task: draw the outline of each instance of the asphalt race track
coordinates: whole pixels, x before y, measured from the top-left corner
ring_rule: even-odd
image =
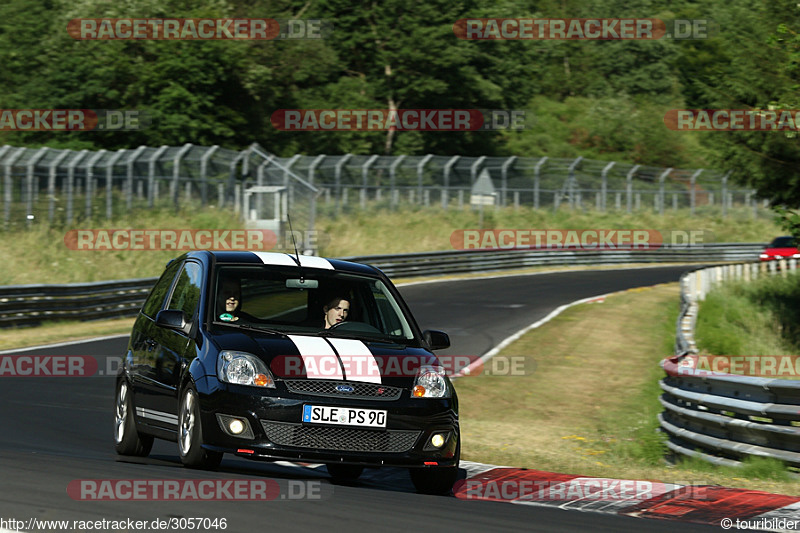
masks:
[[[1,520],[124,520],[145,521],[186,517],[226,518],[227,532],[294,531],[556,531],[560,532],[613,531],[713,531],[715,527],[493,502],[465,501],[450,497],[416,495],[405,470],[381,471],[349,486],[331,484],[322,470],[293,465],[253,462],[226,456],[219,471],[208,472],[184,469],[179,462],[175,443],[157,441],[149,458],[133,459],[116,456],[113,447],[113,376],[109,376],[126,347],[127,338],[121,337],[23,352],[42,355],[89,355],[97,358],[101,375],[89,377],[5,377],[0,384],[0,529],[10,526]],[[560,305],[583,298],[635,287],[675,281],[685,268],[672,266],[632,270],[588,271],[406,285],[401,290],[423,329],[440,329],[450,333],[453,346],[443,353],[480,355],[510,335],[541,318]],[[280,495],[271,501],[88,501],[72,498],[66,489],[73,480],[146,479],[262,480],[280,486]],[[301,496],[303,491],[310,492],[313,498],[291,499],[293,495]]]

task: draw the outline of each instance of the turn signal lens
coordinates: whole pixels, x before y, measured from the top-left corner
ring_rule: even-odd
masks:
[[[419,385],[415,386],[412,393],[414,397],[424,397],[425,393],[425,388],[422,386]]]
[[[274,386],[271,377],[264,374],[257,374],[254,378],[254,385],[262,387],[270,386]]]

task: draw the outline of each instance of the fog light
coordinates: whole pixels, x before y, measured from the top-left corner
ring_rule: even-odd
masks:
[[[220,428],[226,435],[238,438],[247,439],[255,439],[253,432],[247,419],[241,416],[234,416],[217,413],[216,417],[219,424]]]
[[[244,431],[245,427],[241,420],[237,419],[232,419],[229,424],[229,428],[230,432],[236,435],[240,434]]]
[[[434,447],[439,448],[440,448],[444,445],[445,441],[444,436],[440,434],[435,434],[431,439],[431,443]]]

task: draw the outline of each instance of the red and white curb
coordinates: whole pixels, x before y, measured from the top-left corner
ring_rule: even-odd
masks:
[[[800,497],[768,493],[760,491],[705,485],[677,485],[644,480],[630,480],[589,477],[475,463],[462,461],[461,465],[467,472],[467,478],[457,482],[453,490],[455,497],[464,500],[503,501],[515,504],[554,507],[562,509],[660,519],[720,526],[724,529],[736,529],[737,520],[745,526],[738,529],[757,529],[767,531],[800,531]]]

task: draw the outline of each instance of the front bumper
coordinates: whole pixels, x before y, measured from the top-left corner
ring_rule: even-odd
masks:
[[[352,464],[367,466],[396,466],[400,467],[455,466],[460,433],[456,398],[440,399],[413,399],[406,389],[398,399],[390,401],[313,396],[291,392],[278,380],[276,389],[263,391],[244,386],[216,383],[214,389],[205,394],[200,391],[200,412],[205,448],[252,459]],[[382,409],[387,411],[386,428],[302,423],[302,411],[305,404],[353,408]],[[224,417],[233,417],[246,421],[245,437],[232,435],[223,428]],[[445,436],[445,444],[437,449],[430,445],[431,437],[437,433]]]

